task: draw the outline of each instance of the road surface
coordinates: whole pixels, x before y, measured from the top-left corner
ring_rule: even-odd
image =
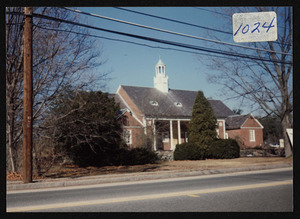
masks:
[[[257,171],[239,173],[208,175],[209,176],[188,177],[172,179],[154,180],[150,180],[137,182],[115,183],[87,186],[78,186],[74,187],[16,191],[7,192],[7,212],[241,212],[293,212],[293,173],[292,168],[284,168],[284,169]]]

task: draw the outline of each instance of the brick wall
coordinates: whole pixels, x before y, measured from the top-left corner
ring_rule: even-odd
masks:
[[[134,148],[144,146],[145,142],[144,129],[142,128],[131,128],[132,132],[132,140],[133,144],[129,146],[132,148]]]
[[[240,144],[240,145],[243,149],[244,146],[245,148],[249,147],[262,146],[263,144],[263,129],[259,129],[243,128],[244,129],[227,130],[228,136],[230,138],[237,139]],[[255,142],[251,142],[250,140],[250,136],[249,131],[251,130],[255,130]]]
[[[128,144],[129,148],[134,148],[143,145],[145,141],[144,134],[144,129],[142,125],[128,112],[127,112],[122,116],[123,122],[123,129],[130,130],[131,130],[132,142],[132,144]]]
[[[137,126],[142,127],[142,126],[129,112],[125,112],[122,116],[123,118],[121,119],[125,120],[123,124],[125,126]]]

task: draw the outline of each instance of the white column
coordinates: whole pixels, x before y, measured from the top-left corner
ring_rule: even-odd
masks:
[[[224,139],[228,139],[226,137],[226,126],[225,128],[226,123],[225,125],[225,120],[223,120],[223,129],[224,135]]]
[[[170,120],[170,136],[171,150],[174,150],[173,137],[173,131],[172,120]]]
[[[144,134],[147,135],[147,119],[146,121],[145,117],[143,117],[144,130]]]
[[[177,121],[178,125],[178,144],[181,144],[181,133],[180,124],[180,120]]]
[[[153,118],[153,128],[154,138],[153,145],[154,151],[157,151],[156,138],[156,130],[155,121]]]

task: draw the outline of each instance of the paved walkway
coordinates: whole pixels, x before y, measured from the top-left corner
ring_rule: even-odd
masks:
[[[202,170],[191,170],[181,171],[183,170],[148,172],[143,172],[123,174],[113,174],[93,176],[79,177],[74,178],[70,177],[69,178],[49,179],[37,180],[31,183],[24,184],[22,181],[7,181],[7,191],[23,190],[28,189],[38,189],[47,188],[64,187],[71,186],[88,185],[110,183],[122,182],[137,181],[146,180],[163,179],[180,177],[195,176],[214,174],[228,173],[248,171],[260,170],[281,168],[292,167],[292,164],[288,163],[282,163],[280,164],[273,164],[261,166],[253,166],[237,168],[216,169]]]

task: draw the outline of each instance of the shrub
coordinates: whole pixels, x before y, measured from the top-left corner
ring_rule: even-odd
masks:
[[[78,146],[71,148],[73,149],[69,151],[69,156],[73,162],[75,164],[81,167],[94,166],[101,167],[99,166],[113,165],[114,161],[113,162],[113,157],[115,154],[117,150],[116,148],[109,148],[104,151],[101,151],[97,149],[99,148],[94,148],[94,152],[89,145],[83,145],[85,144]]]
[[[208,158],[221,159],[227,159],[236,158],[240,157],[240,148],[236,140],[232,139],[219,139],[215,141],[211,143],[211,144],[208,148],[207,152],[207,156]]]
[[[115,157],[115,161],[114,164],[119,165],[139,165],[151,163],[155,163],[158,159],[158,157],[156,153],[152,151],[145,148],[134,148],[129,150],[124,148],[123,148],[119,150],[118,151]]]
[[[134,165],[138,165],[150,163],[155,163],[156,160],[158,160],[158,157],[156,153],[148,149],[144,148],[135,148],[130,150],[134,159],[132,164]]]
[[[206,149],[204,146],[201,146],[194,143],[184,143],[176,145],[176,148],[174,152],[174,160],[200,160],[205,159]]]
[[[81,167],[93,166],[122,165],[141,165],[150,163],[154,163],[159,159],[156,153],[145,148],[139,148],[129,149],[126,147],[122,147],[118,149],[113,148],[104,152],[97,151],[97,154],[92,153],[89,147],[75,147],[72,151],[69,156],[73,161],[73,163],[78,165]]]

